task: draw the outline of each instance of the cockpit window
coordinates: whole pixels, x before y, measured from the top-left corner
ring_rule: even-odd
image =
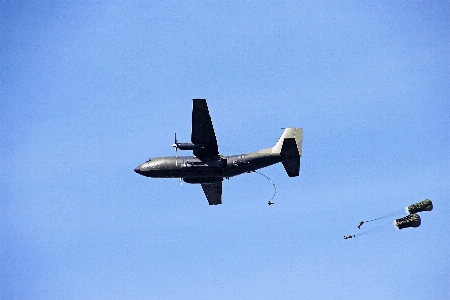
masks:
[[[151,158],[150,158],[146,161],[149,162],[151,161]]]

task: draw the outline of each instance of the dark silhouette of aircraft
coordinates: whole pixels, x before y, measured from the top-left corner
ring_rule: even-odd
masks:
[[[302,153],[302,142],[303,128],[286,128],[274,147],[240,155],[226,156],[219,154],[217,141],[207,104],[205,99],[193,99],[192,122],[191,143],[179,143],[175,134],[175,141],[173,145],[177,156],[152,158],[135,168],[135,172],[146,177],[163,178],[181,178],[185,183],[200,184],[210,205],[222,204],[222,182],[224,178],[228,179],[234,176],[253,171],[281,162],[290,178],[299,176],[300,168],[300,160]],[[177,150],[193,150],[193,156],[178,156]]]

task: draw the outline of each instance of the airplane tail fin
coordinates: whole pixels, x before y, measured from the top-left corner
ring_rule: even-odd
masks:
[[[276,144],[272,149],[272,154],[278,154],[292,156],[302,156],[302,146],[303,128],[285,128],[284,132],[279,139]]]
[[[286,128],[280,138],[276,144],[272,149],[272,154],[279,154],[283,157],[282,163],[289,177],[294,177],[299,176],[300,170],[300,159],[302,155],[302,148],[303,128]]]
[[[280,155],[282,158],[282,163],[289,177],[294,177],[299,176],[300,168],[300,159],[302,155],[302,148],[303,128],[290,128],[286,128],[274,147],[265,149],[258,151],[259,153],[263,153],[275,155]]]

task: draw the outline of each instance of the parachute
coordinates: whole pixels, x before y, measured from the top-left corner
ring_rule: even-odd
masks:
[[[431,200],[427,199],[420,202],[412,204],[406,207],[406,211],[408,215],[394,220],[394,226],[400,230],[406,228],[418,228],[421,224],[421,218],[417,213],[433,210],[433,204]],[[358,228],[360,230],[362,225],[371,222],[377,221],[381,221],[388,218],[393,218],[396,214],[397,216],[404,211],[400,210],[371,220],[364,221],[360,221]],[[361,230],[359,234],[346,236],[345,235],[344,239],[349,239],[358,236],[370,234],[382,230],[384,226],[379,226],[372,229],[365,230]],[[392,229],[388,223],[385,223]],[[368,226],[364,226],[365,229]]]
[[[420,216],[414,213],[409,215],[395,220],[394,222],[394,226],[396,226],[399,230],[410,227],[418,227],[421,225],[421,221]]]
[[[410,205],[407,207],[406,208],[406,212],[409,214],[414,214],[418,212],[429,211],[430,211],[433,209],[433,205],[431,200],[427,199],[426,200]]]

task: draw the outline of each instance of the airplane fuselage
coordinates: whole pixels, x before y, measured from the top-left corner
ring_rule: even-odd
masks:
[[[229,156],[219,156],[214,159],[202,160],[194,156],[163,157],[153,158],[142,164],[135,169],[135,172],[147,177],[162,178],[183,178],[184,181],[190,183],[200,183],[221,181],[225,178],[231,177],[275,164],[282,161],[282,156],[276,154],[255,152],[253,153]]]
[[[194,156],[179,156],[161,157],[150,159],[134,169],[136,173],[147,177],[162,178],[179,178],[188,183],[200,184],[210,205],[222,204],[222,183],[223,179],[250,172],[281,162],[289,177],[298,177],[300,170],[300,160],[302,153],[302,146],[303,128],[285,127],[281,136],[273,147],[245,154],[229,156],[224,156],[220,154],[216,137],[207,104],[205,99],[193,99],[191,141],[187,143],[178,142],[176,134],[173,146],[178,155],[178,150],[192,150]]]

